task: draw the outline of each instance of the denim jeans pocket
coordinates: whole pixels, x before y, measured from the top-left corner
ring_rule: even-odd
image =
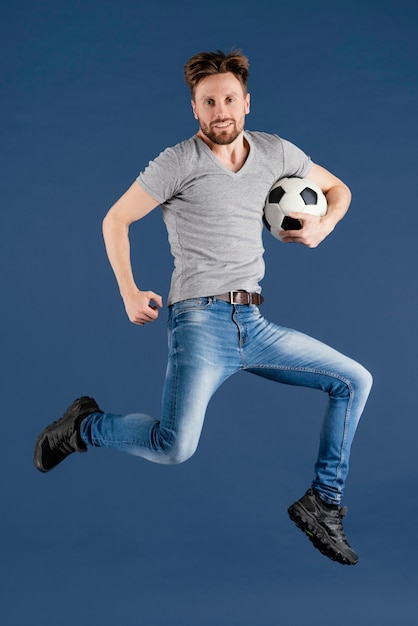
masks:
[[[194,298],[181,301],[173,304],[170,308],[170,312],[174,318],[177,318],[183,314],[196,311],[202,311],[210,307],[213,302],[212,298],[208,297],[201,297],[199,298]]]

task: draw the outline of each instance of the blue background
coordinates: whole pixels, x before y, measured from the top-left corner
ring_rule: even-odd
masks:
[[[259,1],[250,6],[238,0],[205,3],[128,0],[15,1],[1,10],[1,256],[2,397],[1,442],[1,623],[5,626],[297,626],[304,624],[415,625],[418,619],[417,588],[416,340],[416,229],[418,8],[414,1]],[[345,500],[350,510],[345,523],[348,537],[361,556],[357,567],[343,567],[321,556],[287,518],[287,506],[304,493],[311,481],[325,397],[312,391],[284,387],[239,374],[223,386],[210,404],[198,453],[184,465],[166,468],[106,449],[74,457],[44,477],[32,467],[32,448],[39,431],[79,395],[93,395],[106,410],[120,412],[142,410],[158,415],[166,355],[165,311],[158,322],[141,329],[128,323],[101,239],[101,217],[149,161],[164,149],[197,131],[182,76],[183,63],[197,51],[240,46],[250,58],[252,106],[246,128],[275,132],[299,145],[318,162],[345,180],[353,190],[352,209],[332,235],[316,250],[279,243],[266,232],[265,314],[272,320],[304,330],[356,358],[372,371],[376,383],[355,441]],[[172,264],[159,208],[132,229],[133,262],[140,286],[167,295]]]

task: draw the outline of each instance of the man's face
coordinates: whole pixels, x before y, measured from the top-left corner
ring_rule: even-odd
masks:
[[[249,113],[250,95],[244,92],[243,86],[231,72],[211,75],[203,79],[197,84],[192,102],[192,106],[195,118],[199,121],[201,131],[213,144],[224,145],[232,143],[241,133],[244,129],[245,115]]]

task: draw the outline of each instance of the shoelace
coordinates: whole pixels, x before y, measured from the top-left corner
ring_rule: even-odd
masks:
[[[342,519],[347,515],[348,510],[346,506],[342,506],[340,510],[334,511],[327,515],[327,519],[326,524],[331,531],[335,534],[336,538],[346,541],[346,537],[342,523]]]

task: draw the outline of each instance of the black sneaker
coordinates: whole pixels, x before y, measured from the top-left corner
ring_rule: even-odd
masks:
[[[102,412],[93,398],[83,396],[73,402],[71,406],[67,409],[62,418],[54,422],[43,430],[38,439],[35,445],[34,454],[34,463],[36,468],[42,472],[48,472],[61,462],[69,455],[74,452],[87,452],[87,447],[80,436],[78,427],[81,421],[88,415],[93,413]]]
[[[322,501],[317,493],[314,489],[309,489],[303,497],[290,506],[288,513],[290,517],[301,530],[305,533],[316,548],[323,554],[332,560],[337,561],[342,564],[351,565],[358,563],[358,556],[350,546],[347,541],[342,524],[342,518],[346,515],[347,511],[346,507],[334,509]]]

